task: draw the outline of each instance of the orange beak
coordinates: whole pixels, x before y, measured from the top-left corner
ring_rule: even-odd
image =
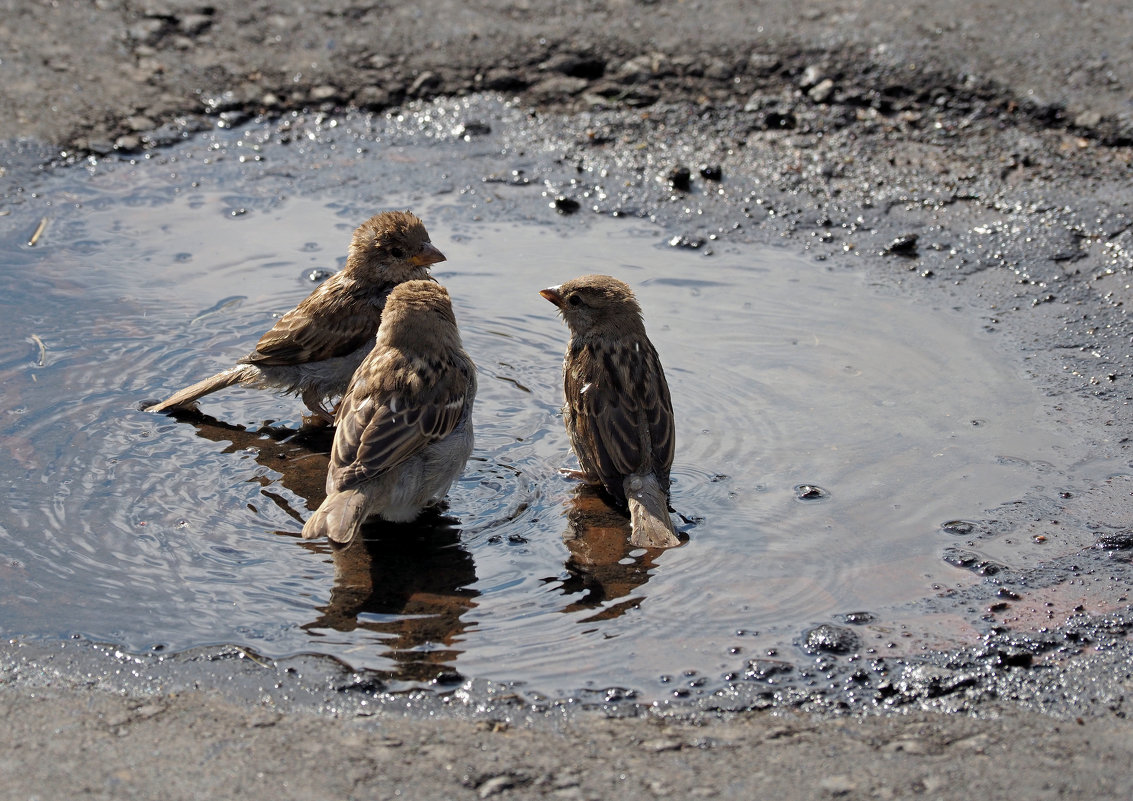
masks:
[[[565,300],[559,292],[559,285],[541,290],[539,294],[546,299],[554,304],[561,309],[564,307]]]
[[[446,261],[446,257],[434,246],[430,243],[426,242],[420,251],[411,257],[409,261],[413,266],[426,267],[433,264]]]

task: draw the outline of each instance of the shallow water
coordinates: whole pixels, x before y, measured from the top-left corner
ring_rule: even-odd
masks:
[[[979,579],[945,561],[944,520],[973,518],[1040,485],[1071,484],[1099,471],[1048,423],[1040,394],[986,340],[975,314],[917,305],[843,268],[807,261],[786,250],[718,245],[712,255],[667,245],[668,233],[641,220],[484,215],[484,193],[456,191],[366,194],[355,176],[296,192],[277,182],[210,182],[208,158],[197,155],[190,167],[163,162],[58,171],[37,201],[18,204],[3,222],[3,415],[0,462],[8,494],[0,535],[0,628],[6,636],[64,637],[76,634],[139,651],[232,642],[272,657],[314,651],[412,683],[463,673],[554,694],[587,687],[632,686],[647,698],[720,677],[756,655],[792,653],[805,628],[865,609],[881,620],[923,597]],[[140,412],[138,407],[225,366],[248,351],[263,330],[313,288],[312,272],[340,267],[352,227],[375,210],[409,205],[422,216],[448,260],[434,272],[452,293],[465,344],[480,371],[476,452],[443,511],[410,526],[372,526],[366,543],[340,552],[299,538],[302,521],[321,499],[327,437],[298,437],[301,403],[235,389],[202,400],[202,416],[176,419]],[[627,549],[625,520],[557,471],[571,461],[558,409],[565,328],[537,290],[585,272],[609,272],[634,285],[669,378],[679,433],[672,502],[689,543],[658,555]],[[817,500],[799,500],[799,485],[817,485],[829,494]],[[421,161],[412,150],[395,150],[409,170]],[[43,218],[49,220],[34,246],[26,244]]]

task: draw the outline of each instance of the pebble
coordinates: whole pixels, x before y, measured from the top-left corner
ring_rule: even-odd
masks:
[[[414,97],[437,90],[441,85],[442,81],[441,77],[432,71],[426,70],[419,74],[415,80],[410,85],[408,92],[409,95]]]
[[[178,21],[178,29],[184,34],[188,36],[197,36],[203,33],[212,25],[213,19],[211,15],[202,13],[193,13],[182,16]]]
[[[477,791],[480,798],[487,798],[500,793],[514,786],[515,782],[512,776],[506,774],[502,774],[488,779],[479,785]]]
[[[807,93],[811,100],[817,103],[825,103],[833,96],[835,84],[832,79],[827,78],[822,80],[810,89]]]
[[[891,241],[884,249],[885,255],[897,255],[909,257],[915,257],[917,254],[918,235],[914,233],[908,233],[900,236]]]
[[[156,125],[152,119],[146,116],[140,115],[128,117],[124,122],[127,128],[134,132],[140,132],[153,129]]]
[[[851,777],[844,775],[836,775],[823,778],[819,783],[819,786],[822,791],[830,795],[839,796],[847,795],[857,789],[857,783],[853,781]]]
[[[672,169],[667,176],[668,181],[674,189],[684,192],[690,191],[691,187],[691,172],[688,167],[679,166]]]
[[[131,134],[119,136],[115,141],[113,149],[121,151],[133,151],[141,148],[141,141],[139,137]]]
[[[800,87],[805,88],[814,87],[824,80],[825,77],[823,69],[817,65],[809,65],[803,72],[800,78],[799,83]]]
[[[810,653],[820,653],[845,654],[859,648],[859,639],[855,633],[846,628],[829,624],[822,624],[809,630],[804,633],[803,649]]]
[[[1079,113],[1074,120],[1075,127],[1090,129],[1095,128],[1102,122],[1102,115],[1096,111],[1088,110]]]
[[[699,169],[699,173],[704,179],[717,182],[722,180],[723,176],[721,165],[710,165],[706,164],[701,166]]]
[[[554,76],[541,81],[530,88],[529,92],[537,101],[544,102],[562,101],[577,94],[587,87],[588,82],[584,79],[567,76]]]
[[[311,102],[319,103],[334,100],[339,96],[339,92],[337,88],[333,86],[324,84],[317,86],[311,88],[308,97]]]
[[[538,66],[541,71],[554,73],[583,79],[592,80],[602,77],[606,70],[606,62],[600,58],[574,53],[561,53],[553,56]]]
[[[927,743],[922,740],[911,738],[888,742],[881,750],[886,753],[904,753],[912,755],[926,755],[934,752]]]

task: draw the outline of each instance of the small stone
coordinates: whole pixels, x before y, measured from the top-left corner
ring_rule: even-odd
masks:
[[[408,90],[408,95],[416,97],[439,90],[442,82],[441,77],[434,72],[426,70],[418,75],[418,77],[413,81]]]
[[[134,132],[138,132],[147,131],[152,129],[157,126],[154,121],[148,117],[140,115],[127,118],[124,122],[127,128]]]
[[[568,215],[572,214],[578,211],[580,207],[580,203],[576,200],[563,196],[559,196],[554,199],[553,206],[559,214]]]
[[[833,796],[842,796],[850,794],[857,788],[857,784],[849,776],[843,775],[827,776],[819,781],[819,788],[826,793]]]
[[[385,70],[393,64],[393,59],[387,55],[379,53],[371,56],[366,60],[366,63],[370,68],[378,70]]]
[[[1096,128],[1102,121],[1102,115],[1096,111],[1088,110],[1080,113],[1075,117],[1074,122],[1075,127],[1090,129]]]
[[[1103,535],[1098,538],[1095,544],[1095,548],[1102,550],[1129,550],[1133,549],[1133,530],[1126,530],[1124,531]]]
[[[833,96],[835,84],[832,79],[826,78],[808,90],[808,95],[813,102],[820,103],[825,103]]]
[[[480,75],[477,82],[483,89],[493,91],[515,91],[524,89],[528,84],[521,74],[505,68],[493,68]]]
[[[671,186],[678,191],[687,192],[691,189],[691,173],[688,167],[679,166],[671,170],[667,177]]]
[[[683,745],[680,741],[670,738],[659,738],[642,742],[640,747],[644,750],[654,752],[660,752],[681,750]]]
[[[898,237],[891,241],[886,247],[884,251],[885,255],[897,255],[907,257],[915,257],[917,253],[918,234],[910,233]]]
[[[140,21],[129,27],[127,33],[130,38],[141,43],[151,44],[157,41],[164,28],[164,22],[160,19],[148,18]]]
[[[537,100],[541,102],[551,102],[562,101],[581,92],[587,87],[588,83],[585,79],[566,76],[554,76],[543,80],[533,86],[529,90],[530,94]]]
[[[310,102],[319,103],[335,100],[339,97],[339,92],[337,88],[333,86],[324,84],[318,86],[312,87],[308,95]]]
[[[723,176],[721,165],[706,165],[701,166],[699,169],[699,173],[705,180],[716,181],[716,182],[721,181]]]
[[[806,484],[800,484],[793,487],[797,499],[801,501],[816,501],[823,500],[829,497],[829,492],[822,488],[816,485]]]
[[[364,86],[357,90],[352,99],[354,104],[363,109],[376,110],[384,109],[392,105],[392,98],[389,92],[383,88],[375,86]]]
[[[188,36],[198,36],[207,30],[212,24],[213,20],[211,15],[205,14],[186,14],[179,19],[178,26],[180,32]]]
[[[816,86],[825,79],[824,69],[817,65],[810,65],[803,71],[798,84],[804,89]]]
[[[780,63],[779,59],[776,55],[761,53],[752,53],[749,57],[748,66],[754,73],[762,75],[770,75],[779,67]]]
[[[821,653],[846,654],[859,647],[859,639],[855,633],[846,628],[829,624],[822,624],[804,633],[803,649],[812,654]]]
[[[912,755],[926,755],[934,752],[925,741],[914,739],[904,739],[887,743],[882,750],[887,753],[904,753]]]
[[[115,140],[114,149],[127,152],[137,150],[141,147],[141,142],[140,138],[134,135],[122,135]]]
[[[500,793],[511,788],[516,784],[512,776],[504,774],[489,778],[480,784],[477,791],[480,798],[487,798]]]
[[[603,76],[606,70],[606,63],[602,58],[575,53],[561,53],[553,56],[539,65],[539,70],[590,80],[594,80]]]

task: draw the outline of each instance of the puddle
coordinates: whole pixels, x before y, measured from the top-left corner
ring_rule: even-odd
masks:
[[[1040,394],[988,343],[974,314],[915,304],[836,266],[806,261],[785,250],[719,246],[713,255],[668,246],[665,231],[639,220],[488,215],[475,191],[409,191],[372,198],[356,175],[296,192],[282,181],[241,184],[206,180],[209,162],[173,151],[160,162],[61,170],[3,221],[4,332],[0,465],[9,485],[0,535],[0,628],[6,636],[57,638],[78,635],[140,651],[233,642],[272,657],[316,651],[409,683],[461,675],[516,683],[549,694],[612,686],[635,687],[646,698],[669,694],[676,685],[718,682],[747,658],[793,654],[803,629],[867,609],[876,621],[934,593],[981,580],[943,557],[956,540],[941,523],[974,518],[1039,486],[1069,485],[1103,473],[1047,419]],[[340,267],[352,227],[379,208],[407,206],[420,213],[447,259],[435,274],[451,291],[466,347],[480,369],[475,455],[444,510],[410,526],[370,527],[367,542],[339,553],[299,538],[301,522],[321,500],[327,438],[298,439],[300,402],[236,389],[202,401],[202,417],[179,420],[138,412],[139,408],[245,354],[264,329],[312,289],[311,271]],[[591,270],[612,273],[634,285],[669,378],[678,425],[673,500],[690,542],[658,556],[626,548],[623,520],[558,472],[570,459],[558,408],[565,328],[536,290]],[[822,487],[825,497],[800,501],[799,485]],[[33,247],[26,244],[46,216],[48,222]]]

